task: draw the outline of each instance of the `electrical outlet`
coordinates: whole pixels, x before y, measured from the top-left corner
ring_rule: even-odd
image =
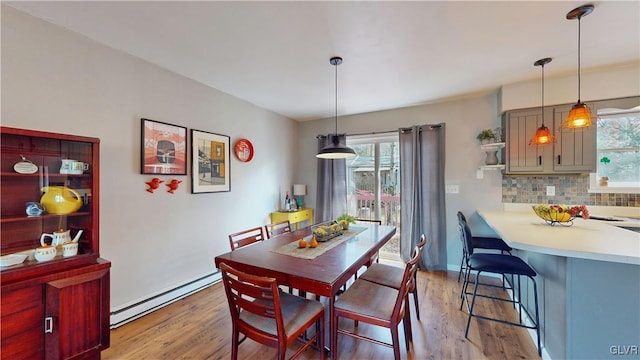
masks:
[[[555,196],[555,186],[547,186],[546,189],[546,195],[549,196]]]
[[[446,185],[445,192],[448,193],[459,193],[459,185]]]

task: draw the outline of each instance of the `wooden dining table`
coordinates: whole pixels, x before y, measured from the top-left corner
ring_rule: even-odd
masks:
[[[396,230],[395,226],[380,225],[373,223],[352,225],[357,227],[358,232],[352,237],[312,259],[308,259],[287,255],[274,251],[302,238],[309,238],[312,234],[312,227],[308,226],[289,233],[282,234],[266,240],[215,257],[215,263],[217,267],[223,262],[232,267],[251,274],[276,278],[278,283],[305,292],[326,297],[328,301],[329,323],[327,336],[331,334],[337,326],[334,322],[334,302],[343,285],[356,274],[359,269],[367,264],[380,248],[394,236]],[[330,344],[329,350],[333,348],[338,344]]]

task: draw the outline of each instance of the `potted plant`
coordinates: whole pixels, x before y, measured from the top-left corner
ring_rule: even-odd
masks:
[[[339,216],[336,220],[339,224],[341,224],[344,230],[348,230],[349,226],[349,224],[354,223],[356,223],[356,217],[348,214],[349,213],[343,213],[343,214]]]
[[[609,163],[611,162],[609,158],[605,156],[603,156],[600,160],[600,164],[601,162],[604,166],[602,171],[603,175],[600,179],[599,184],[600,186],[604,187],[608,186],[608,181],[609,179],[607,175],[606,177],[606,171],[604,171],[604,170]]]
[[[476,137],[482,144],[490,143],[492,140],[496,138],[496,136],[492,129],[485,129],[480,132]]]

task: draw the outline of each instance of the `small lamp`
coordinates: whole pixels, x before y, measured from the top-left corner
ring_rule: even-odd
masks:
[[[293,187],[293,195],[296,196],[297,206],[299,208],[303,208],[304,205],[303,200],[303,196],[306,195],[306,185],[302,184],[294,184]]]
[[[539,60],[534,63],[534,66],[541,66],[542,70],[542,104],[541,108],[542,122],[541,127],[538,128],[533,138],[530,140],[529,145],[543,145],[557,142],[556,141],[555,136],[551,132],[544,124],[544,66],[553,60],[550,58],[545,58]]]

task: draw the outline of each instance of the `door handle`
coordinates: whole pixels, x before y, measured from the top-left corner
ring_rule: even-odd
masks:
[[[557,164],[560,165],[561,163],[561,155],[558,155],[557,158]]]
[[[44,332],[47,333],[53,333],[53,317],[49,316],[44,319]]]
[[[542,165],[542,158],[541,154],[538,158],[538,161],[539,165]]]

